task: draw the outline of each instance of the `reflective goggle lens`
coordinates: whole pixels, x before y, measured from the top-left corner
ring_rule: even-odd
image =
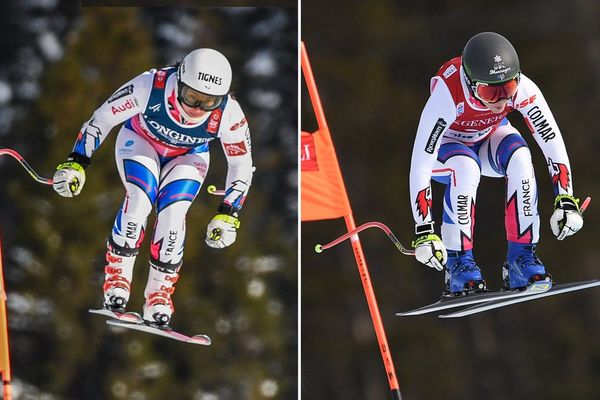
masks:
[[[485,102],[490,103],[495,103],[503,100],[512,98],[516,94],[518,87],[519,80],[518,77],[507,82],[497,85],[491,85],[483,83],[477,82],[476,85],[476,94],[479,99]]]
[[[180,82],[179,85],[179,98],[181,102],[190,107],[195,108],[199,108],[206,111],[210,111],[216,109],[222,102],[224,96],[215,96],[209,95],[199,92]]]

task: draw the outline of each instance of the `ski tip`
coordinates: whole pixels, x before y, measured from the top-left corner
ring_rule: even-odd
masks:
[[[208,346],[212,344],[212,341],[210,337],[206,335],[200,334],[198,335],[192,336],[188,342],[191,343]]]
[[[459,317],[458,315],[448,314],[442,314],[444,315],[439,315],[438,318],[447,319],[451,318],[455,318]]]
[[[413,312],[410,311],[406,312],[398,312],[395,314],[397,317],[401,317],[410,316],[420,315],[421,314],[417,312]]]

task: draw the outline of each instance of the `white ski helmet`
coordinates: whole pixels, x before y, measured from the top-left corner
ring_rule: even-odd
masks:
[[[213,49],[207,48],[202,48],[193,51],[186,55],[179,66],[177,73],[178,82],[178,101],[191,107],[198,107],[208,111],[217,108],[228,93],[230,88],[232,77],[232,71],[228,60],[223,54]]]

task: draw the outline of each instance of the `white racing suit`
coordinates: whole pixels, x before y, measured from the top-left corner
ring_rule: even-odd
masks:
[[[209,141],[219,138],[228,164],[224,198],[221,206],[229,211],[241,209],[250,186],[253,172],[249,127],[238,102],[232,96],[227,96],[218,108],[210,112],[198,122],[191,122],[186,120],[176,99],[176,68],[167,68],[143,73],[125,84],[95,111],[91,119],[82,126],[70,158],[87,163],[115,125],[123,122],[116,143],[116,162],[121,179],[126,191],[125,198],[117,214],[108,242],[113,259],[116,254],[127,257],[132,264],[146,233],[146,221],[152,209],[156,208],[157,216],[151,239],[151,265],[168,272],[178,270],[182,262],[186,225],[185,219],[187,211],[203,184],[209,167]],[[127,280],[132,279],[128,272]]]
[[[457,57],[445,63],[431,81],[431,95],[422,113],[412,153],[410,176],[410,197],[414,220],[417,226],[432,223],[430,179],[446,183],[443,205],[442,238],[445,245],[449,250],[460,251],[472,249],[477,189],[482,176],[506,178],[505,223],[507,241],[521,243],[537,243],[539,236],[539,216],[537,210],[537,187],[529,148],[521,135],[509,122],[505,115],[514,110],[520,112],[546,159],[553,185],[555,194],[572,194],[573,190],[571,169],[562,136],[553,116],[540,90],[529,78],[522,74],[517,94],[507,105],[503,113],[495,114],[473,97],[465,81],[461,60]]]

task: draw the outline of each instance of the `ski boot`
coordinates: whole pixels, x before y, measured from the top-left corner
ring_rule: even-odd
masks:
[[[178,269],[162,268],[150,264],[149,275],[147,285],[145,291],[145,301],[143,309],[143,319],[149,325],[164,329],[169,329],[169,325],[174,309],[173,303],[171,297],[175,290],[174,284],[176,283],[179,277],[178,273]]]
[[[480,292],[486,290],[486,284],[482,277],[480,269],[475,262],[472,254],[472,250],[460,251],[456,251],[448,250],[448,259],[446,265],[446,272],[445,276],[446,288],[446,294],[454,295],[467,294],[470,292]]]
[[[118,254],[110,248],[106,253],[106,258],[107,264],[104,269],[105,273],[105,280],[103,286],[104,297],[103,302],[104,308],[117,312],[124,313],[130,295],[131,283],[135,259],[135,256],[129,256]]]
[[[519,289],[524,288],[535,282],[544,281],[552,282],[551,275],[547,273],[544,266],[535,253],[536,244],[525,244],[508,241],[508,248],[507,261],[503,266],[502,272],[503,278],[503,284],[505,289]]]

